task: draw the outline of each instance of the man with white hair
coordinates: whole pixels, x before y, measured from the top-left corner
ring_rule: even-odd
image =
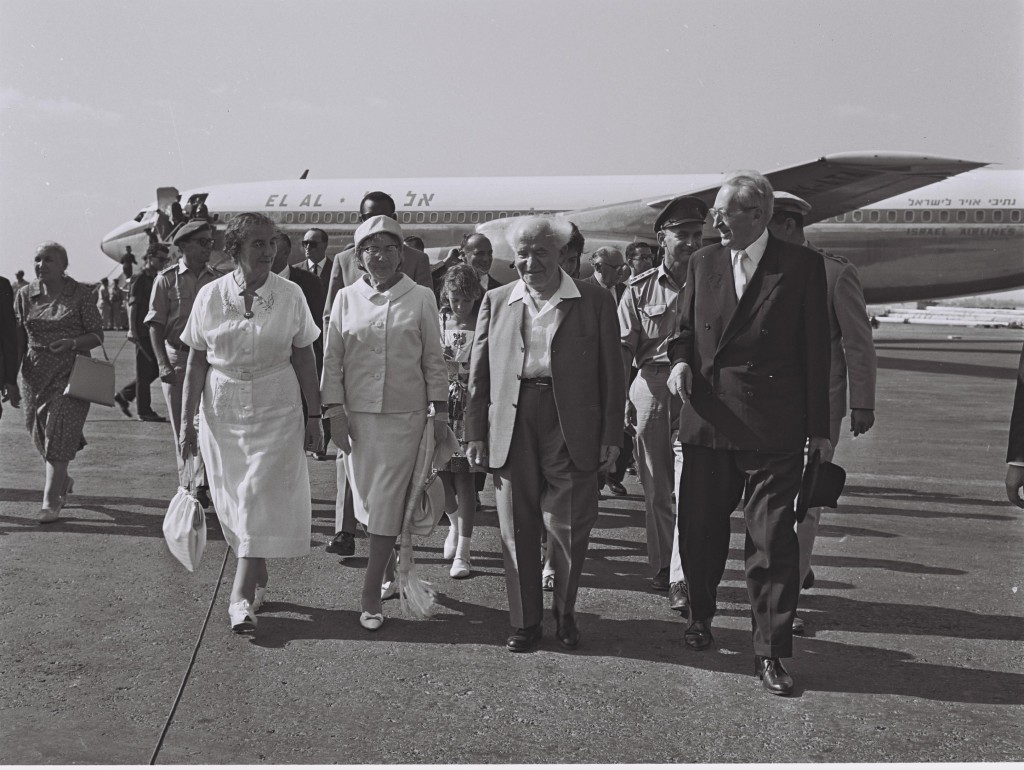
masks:
[[[796,534],[794,503],[800,486],[805,443],[813,451],[829,452],[829,343],[825,271],[821,255],[809,248],[780,241],[766,230],[773,213],[773,190],[768,180],[757,172],[736,172],[722,184],[710,213],[722,241],[697,251],[689,259],[680,315],[680,334],[669,346],[669,390],[682,398],[679,434],[684,456],[678,499],[679,548],[688,585],[692,623],[683,636],[686,646],[698,651],[712,645],[711,622],[716,610],[716,595],[729,554],[731,512],[742,499],[746,527],[745,572],[752,617],[755,672],[767,691],[776,695],[792,695],[794,682],[780,660],[792,656],[792,625],[799,593],[799,547]]]
[[[624,389],[614,300],[607,289],[573,280],[560,266],[571,235],[569,222],[557,218],[529,217],[518,221],[506,234],[520,280],[484,294],[475,334],[466,413],[467,459],[476,466],[493,470],[513,634],[506,644],[513,653],[533,650],[542,637],[543,602],[540,534],[546,529],[555,575],[553,608],[558,640],[565,649],[574,649],[581,640],[574,613],[578,585],[592,528],[598,517],[598,471],[614,468],[622,436]]]

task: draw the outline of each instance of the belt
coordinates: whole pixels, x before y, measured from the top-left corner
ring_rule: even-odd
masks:
[[[672,366],[672,363],[666,363],[646,362],[640,366],[642,370],[657,372],[671,370]]]
[[[523,386],[537,388],[548,388],[552,387],[552,379],[549,375],[548,377],[525,378],[521,378],[521,383]]]
[[[211,365],[211,368],[233,379],[249,381],[276,373],[290,367],[292,362],[289,360],[277,366],[257,371],[229,369]]]
[[[186,352],[190,351],[190,347],[180,342],[176,344],[165,340],[165,345],[177,351],[182,352]]]

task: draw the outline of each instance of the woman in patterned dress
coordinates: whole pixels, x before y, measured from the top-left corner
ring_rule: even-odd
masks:
[[[89,350],[101,344],[103,339],[102,323],[92,287],[82,284],[67,276],[68,258],[66,250],[57,242],[45,242],[38,247],[34,260],[37,279],[19,290],[15,302],[19,349],[24,351],[19,378],[27,427],[40,454],[47,464],[42,506],[38,520],[41,524],[56,521],[74,482],[68,475],[68,464],[85,445],[83,429],[91,403],[64,395],[76,355],[89,356]]]
[[[452,457],[439,474],[445,487],[446,509],[450,522],[450,530],[444,545],[444,559],[454,559],[449,575],[454,578],[467,578],[471,570],[471,542],[476,504],[475,476],[465,456],[464,427],[464,413],[468,389],[470,358],[477,315],[479,311],[478,301],[483,292],[476,271],[468,265],[454,265],[446,272],[440,292],[441,302],[440,320],[442,350],[448,370],[449,386],[448,400],[450,427],[460,443],[460,450]]]
[[[276,250],[273,221],[261,214],[243,213],[233,219],[224,232],[224,250],[236,265],[232,272],[200,288],[181,339],[190,349],[185,379],[179,439],[181,456],[187,461],[201,449],[217,515],[227,542],[238,558],[229,605],[229,620],[234,633],[254,632],[268,581],[267,558],[304,556],[310,551],[311,497],[305,450],[322,451],[323,442],[320,401],[312,343],[320,334],[298,285],[271,272]],[[304,427],[300,391],[310,411]],[[198,434],[194,423],[197,411],[200,415]]]

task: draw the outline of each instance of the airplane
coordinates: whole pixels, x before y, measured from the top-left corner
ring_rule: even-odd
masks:
[[[813,205],[804,230],[812,245],[846,257],[857,266],[868,303],[902,302],[1000,291],[1024,286],[1024,171],[987,169],[987,163],[894,152],[852,152],[833,154],[766,174],[775,188],[801,196]],[[138,255],[148,244],[147,228],[153,228],[172,204],[184,198],[187,210],[199,210],[218,226],[242,211],[264,212],[298,243],[305,230],[316,226],[328,233],[330,253],[349,246],[358,223],[358,205],[365,192],[382,189],[395,199],[400,223],[408,233],[421,236],[433,261],[438,261],[467,234],[478,231],[489,235],[496,255],[491,273],[504,282],[517,277],[503,233],[518,217],[537,213],[566,217],[580,228],[587,240],[586,253],[611,244],[621,249],[637,239],[657,245],[652,225],[661,208],[676,195],[693,194],[711,204],[724,174],[548,177],[308,179],[305,171],[300,179],[217,185],[179,192],[174,187],[158,188],[158,199],[102,238],[101,249],[117,261],[129,244]],[[582,277],[592,272],[584,258]]]

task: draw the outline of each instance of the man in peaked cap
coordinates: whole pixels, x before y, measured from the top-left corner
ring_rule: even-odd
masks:
[[[847,407],[847,389],[849,385],[850,429],[856,437],[870,430],[874,422],[876,370],[876,356],[862,288],[856,267],[845,258],[816,249],[824,258],[827,289],[831,350],[829,387],[831,451],[821,455],[822,461],[831,461],[840,435],[841,424]],[[802,198],[787,192],[776,191],[774,195],[774,214],[768,225],[770,233],[781,240],[814,248],[804,237],[804,218],[811,212],[811,205]],[[810,560],[822,509],[817,507],[808,509],[806,516],[797,526],[800,551],[800,578],[802,587],[809,589],[813,582]],[[793,631],[800,634],[804,633],[804,620],[799,616],[794,616]]]
[[[686,612],[685,584],[675,542],[676,512],[672,499],[675,477],[675,460],[672,442],[673,423],[677,422],[681,400],[669,393],[666,382],[671,368],[667,351],[669,341],[678,331],[681,297],[689,258],[702,244],[702,229],[708,208],[699,198],[683,195],[670,201],[655,220],[655,233],[666,254],[662,263],[631,279],[618,307],[623,364],[627,381],[634,361],[638,372],[628,391],[627,415],[636,428],[637,448],[637,467],[645,497],[648,559],[654,574],[651,585],[655,590],[669,590],[670,608]]]

